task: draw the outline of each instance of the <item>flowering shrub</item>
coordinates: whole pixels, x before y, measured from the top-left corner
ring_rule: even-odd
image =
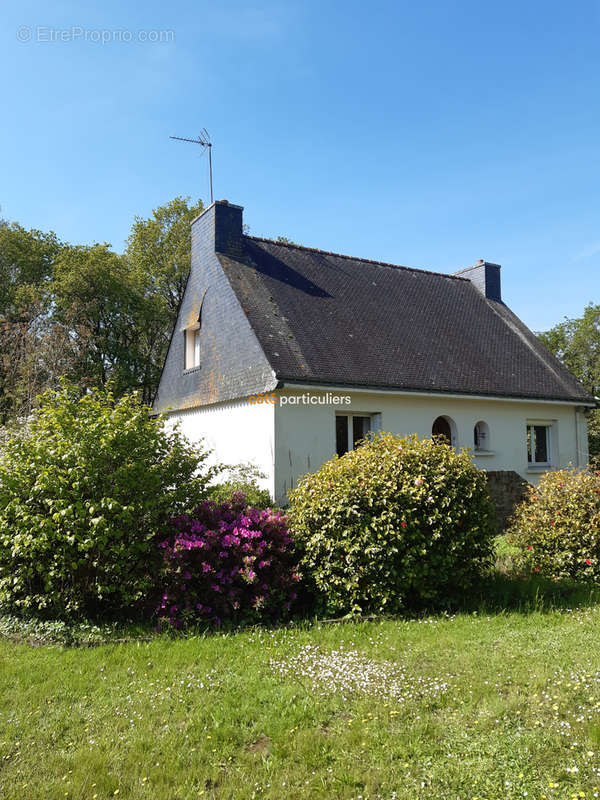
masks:
[[[177,431],[171,432],[133,395],[116,400],[109,391],[99,390],[82,396],[79,389],[65,384],[59,392],[48,391],[42,398],[40,410],[19,436],[12,437],[0,451],[0,607],[8,611],[58,618],[94,617],[145,608],[154,593],[160,559],[156,546],[156,533],[174,514],[195,506],[204,495],[213,471],[203,466],[207,453],[188,443]]]
[[[409,604],[443,600],[452,592],[467,590],[480,568],[490,563],[494,532],[494,513],[487,492],[485,474],[475,467],[466,451],[458,453],[442,440],[420,440],[415,436],[402,438],[389,434],[381,434],[340,458],[335,457],[323,465],[318,472],[306,476],[291,495],[291,525],[304,552],[302,564],[314,581],[326,609],[331,612],[397,611]]]
[[[532,487],[527,498],[515,511],[508,534],[508,541],[519,549],[517,565],[529,572],[539,573],[550,578],[600,581],[600,472],[570,469],[544,473],[537,487]]]
[[[230,502],[218,505],[211,501],[204,501],[192,515],[184,514],[172,520],[172,532],[160,545],[164,553],[164,588],[158,610],[159,617],[178,627],[196,620],[205,620],[218,625],[227,620],[241,622],[285,616],[296,598],[299,579],[297,559],[292,539],[287,529],[287,519],[283,513],[247,507],[245,494],[235,493]]]

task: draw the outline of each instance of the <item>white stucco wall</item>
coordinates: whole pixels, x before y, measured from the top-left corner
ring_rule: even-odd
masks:
[[[274,495],[275,490],[274,461],[274,406],[270,404],[250,404],[247,399],[217,404],[172,413],[167,416],[170,425],[180,422],[180,429],[193,443],[202,439],[213,452],[211,458],[212,463],[235,465],[243,463],[252,463],[267,476],[261,485]]]
[[[438,416],[445,415],[454,421],[456,428],[455,446],[473,448],[473,428],[482,419],[489,427],[488,456],[473,455],[475,462],[480,468],[491,470],[514,470],[531,483],[536,483],[544,469],[532,469],[527,466],[526,422],[552,423],[551,444],[551,461],[554,468],[568,465],[581,466],[587,464],[587,427],[584,415],[573,406],[564,404],[490,399],[473,399],[388,393],[332,391],[336,395],[350,395],[351,405],[319,405],[279,403],[275,406],[275,500],[284,504],[288,490],[295,487],[300,476],[315,470],[335,453],[335,412],[370,415],[379,413],[380,429],[399,434],[415,433],[421,438],[431,436],[432,423]],[[314,396],[325,394],[314,390],[294,391],[285,389],[276,393],[280,396],[310,394]]]

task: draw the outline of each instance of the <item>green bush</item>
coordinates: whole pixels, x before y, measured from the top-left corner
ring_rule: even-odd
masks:
[[[291,494],[291,528],[304,551],[303,574],[310,574],[327,612],[396,612],[409,605],[437,603],[467,589],[481,569],[491,562],[495,530],[493,509],[487,491],[485,474],[475,467],[466,451],[458,453],[444,441],[381,434],[340,458],[335,457],[322,466],[318,472],[305,477]]]
[[[226,479],[212,485],[208,489],[208,499],[212,500],[218,505],[230,502],[234,494],[245,494],[247,505],[264,510],[273,507],[273,501],[268,490],[260,488],[259,481],[266,476],[252,464],[241,464],[236,466],[224,467]]]
[[[177,431],[171,432],[132,395],[115,400],[109,391],[97,391],[81,396],[78,389],[64,384],[60,391],[43,394],[39,412],[29,425],[26,435],[15,437],[5,443],[0,455],[0,605],[7,610],[41,614],[55,618],[112,614],[134,609],[151,600],[160,557],[156,542],[157,532],[171,517],[196,505],[204,495],[210,471],[198,472],[208,454],[192,447]]]
[[[517,566],[521,569],[555,579],[566,579],[600,582],[600,472],[593,470],[585,471],[569,469],[544,473],[537,487],[531,487],[528,496],[515,512],[508,533],[509,540],[519,551]]]

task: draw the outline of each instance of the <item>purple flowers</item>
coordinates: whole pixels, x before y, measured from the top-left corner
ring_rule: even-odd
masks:
[[[164,588],[157,611],[160,617],[176,627],[200,619],[219,625],[223,618],[239,621],[276,618],[289,608],[297,593],[298,571],[298,557],[287,529],[287,518],[283,513],[246,507],[246,497],[233,496],[231,502],[220,505],[206,501],[191,515],[183,515],[171,520],[171,530],[159,545],[163,552],[163,572]]]

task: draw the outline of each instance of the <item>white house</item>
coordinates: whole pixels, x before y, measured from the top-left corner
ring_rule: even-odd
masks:
[[[254,462],[266,475],[266,485],[278,503],[285,504],[287,493],[303,475],[318,468],[335,453],[343,454],[369,431],[382,430],[425,437],[444,433],[456,447],[471,447],[475,463],[485,470],[510,472],[534,484],[543,471],[568,465],[585,466],[588,458],[586,412],[597,403],[501,300],[500,265],[482,261],[453,275],[402,267],[244,235],[241,208],[221,200],[213,204],[192,222],[192,264],[185,292],[154,403],[155,410],[167,413],[191,440],[204,439],[222,463]]]

